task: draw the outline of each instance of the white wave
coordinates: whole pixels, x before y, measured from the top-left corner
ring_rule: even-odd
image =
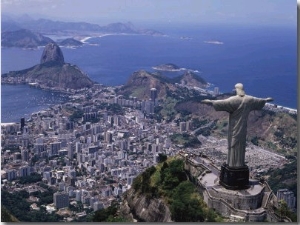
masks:
[[[220,41],[215,41],[211,40],[209,41],[204,41],[204,43],[213,44],[220,45],[224,44],[224,43]]]
[[[89,36],[87,37],[86,37],[80,40],[82,43],[88,43],[86,41],[90,39],[91,38],[93,37]]]

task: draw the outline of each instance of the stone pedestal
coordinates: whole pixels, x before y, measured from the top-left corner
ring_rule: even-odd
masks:
[[[219,180],[220,185],[221,185],[227,189],[234,190],[240,190],[249,188],[249,170],[248,166],[240,167],[229,167],[228,164],[223,164],[221,167],[220,178],[219,176],[220,182]]]
[[[257,181],[253,181],[249,180],[250,186],[248,189],[238,190],[230,190],[221,185],[218,185],[206,187],[205,191],[203,193],[204,201],[207,203],[208,207],[215,210],[225,217],[235,217],[239,218],[240,222],[244,221],[255,222],[260,222],[264,221],[267,217],[267,212],[264,207],[269,196],[269,192],[267,192],[265,186]]]

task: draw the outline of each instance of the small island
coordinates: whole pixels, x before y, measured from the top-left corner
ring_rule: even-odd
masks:
[[[171,63],[166,63],[168,64],[163,64],[156,66],[152,67],[152,69],[162,71],[169,71],[173,72],[185,70],[184,68],[181,68],[176,65]]]
[[[191,37],[184,36],[180,37],[180,39],[185,40],[192,40],[192,37]]]

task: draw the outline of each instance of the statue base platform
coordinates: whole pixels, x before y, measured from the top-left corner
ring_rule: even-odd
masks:
[[[240,167],[229,167],[228,164],[223,164],[221,167],[220,175],[219,179],[219,184],[226,188],[226,189],[235,190],[240,190],[249,188],[249,170],[248,166]]]
[[[250,186],[248,189],[238,190],[230,190],[221,185],[217,185],[209,187],[203,192],[204,201],[207,203],[208,207],[215,210],[225,217],[229,218],[230,222],[260,222],[265,221],[268,217],[266,209],[264,208],[270,194],[266,189],[264,185],[255,180],[249,180]]]
[[[208,207],[218,212],[223,216],[228,218],[230,222],[261,222],[266,220],[269,222],[279,222],[278,218],[274,214],[274,213],[265,209],[272,208],[276,202],[276,197],[270,188],[267,182],[261,183],[257,180],[253,179],[249,179],[249,171],[248,166],[240,168],[231,168],[225,164],[221,167],[221,172],[219,169],[210,159],[205,158],[201,158],[195,163],[196,159],[188,158],[185,163],[185,169],[195,176],[198,178],[194,180],[202,193],[205,202],[207,203]]]

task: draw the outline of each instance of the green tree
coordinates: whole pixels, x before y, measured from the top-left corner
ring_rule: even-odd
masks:
[[[123,218],[118,216],[117,214],[119,205],[117,201],[113,201],[110,206],[104,209],[101,209],[97,211],[94,213],[94,217],[92,219],[93,222],[125,222],[127,221]]]
[[[112,113],[120,115],[124,115],[124,111],[123,108],[118,104],[114,103],[112,104],[111,104],[107,106],[107,110],[111,111]]]
[[[164,162],[167,160],[167,155],[163,154],[164,153],[159,153],[158,157],[159,155],[158,161],[159,163]]]
[[[42,180],[42,176],[40,174],[36,173],[33,173],[29,176],[22,177],[19,179],[19,183],[22,184],[32,183],[36,183]]]
[[[76,109],[70,117],[69,116],[70,121],[76,121],[82,118],[84,113],[83,112],[82,110],[77,109],[77,111]]]
[[[200,222],[204,221],[205,217],[204,213],[202,209],[201,204],[199,199],[191,198],[191,194],[193,193],[195,188],[194,187],[192,183],[188,181],[184,181],[177,186],[174,191],[174,195],[173,193],[172,198],[173,199],[171,203],[170,208],[172,214],[172,218],[177,222],[196,222],[196,221]]]
[[[164,190],[165,189],[172,189],[177,186],[180,182],[185,181],[187,178],[185,173],[183,169],[183,161],[179,159],[177,159],[170,162],[167,168],[165,167],[166,168],[162,171],[160,171],[164,174],[161,176],[163,183]]]
[[[1,221],[4,222],[18,222],[18,220],[13,216],[9,213],[5,207],[1,205]]]

